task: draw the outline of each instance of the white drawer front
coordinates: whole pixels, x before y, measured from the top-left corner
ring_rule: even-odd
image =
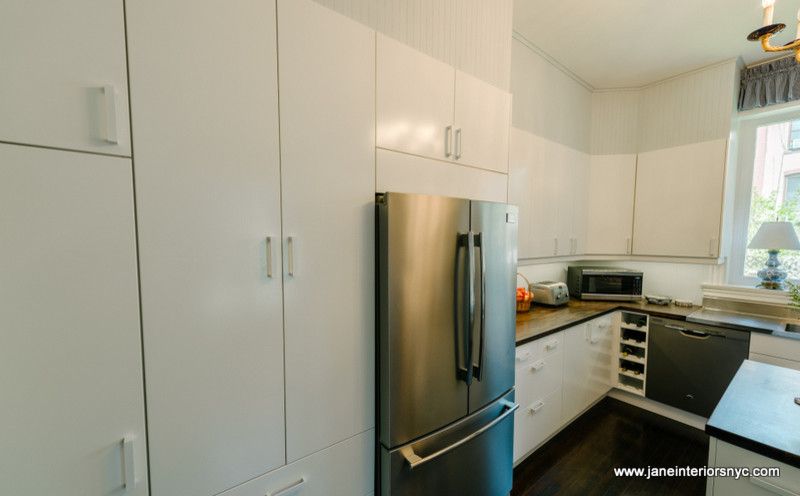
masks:
[[[222,496],[364,496],[374,490],[374,430],[370,430],[255,479],[223,493]]]
[[[750,352],[758,354],[771,356],[785,359],[800,362],[800,339],[796,339],[777,337],[761,333],[751,332],[750,348]]]
[[[563,337],[564,333],[563,331],[542,338],[534,342],[538,344],[538,354],[537,358],[559,353],[563,350]]]
[[[713,495],[718,496],[751,496],[800,495],[800,469],[792,467],[755,453],[721,441],[717,441],[717,446],[715,466],[720,467],[746,467],[751,469],[755,467],[763,468],[770,467],[780,467],[780,477],[773,477],[741,478],[737,480],[733,478],[715,478]]]
[[[515,463],[519,461],[551,435],[559,429],[561,425],[562,396],[560,388],[546,396],[526,404],[520,403],[521,407],[515,414],[514,457]]]
[[[521,367],[531,362],[537,357],[538,351],[538,341],[533,341],[516,347],[515,356],[515,367]]]
[[[516,394],[517,402],[524,406],[538,398],[544,397],[561,387],[563,375],[563,353],[557,353],[535,359],[516,368]]]
[[[791,369],[800,370],[800,361],[789,360],[784,358],[775,357],[773,356],[750,352],[749,359],[758,362],[771,364]]]

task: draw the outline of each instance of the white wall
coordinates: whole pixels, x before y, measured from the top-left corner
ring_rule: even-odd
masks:
[[[515,37],[512,44],[511,89],[513,96],[512,125],[536,135],[580,151],[588,153],[590,148],[592,95],[591,91],[569,76]]]
[[[511,40],[513,7],[512,0],[340,0],[314,0],[320,3],[438,59],[507,91],[509,87],[511,60]]]

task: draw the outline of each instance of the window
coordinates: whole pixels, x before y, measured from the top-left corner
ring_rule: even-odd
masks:
[[[757,273],[765,264],[767,257],[766,250],[751,250],[746,247],[764,221],[782,220],[800,224],[800,153],[793,152],[800,149],[800,111],[793,114],[742,122],[739,135],[740,142],[733,240],[728,277],[729,283],[755,286],[758,282]],[[800,251],[781,252],[780,259],[791,280],[800,280]]]
[[[788,150],[796,150],[800,149],[800,120],[795,120],[790,122],[789,131]]]

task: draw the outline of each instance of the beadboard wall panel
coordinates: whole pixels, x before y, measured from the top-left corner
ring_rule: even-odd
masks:
[[[592,94],[591,125],[591,151],[592,155],[636,154],[638,150],[639,110],[640,90],[620,90],[618,91],[600,91]]]
[[[644,152],[725,138],[729,136],[734,108],[735,91],[738,81],[735,60],[708,67],[708,68],[674,78],[642,88],[639,109],[639,152]]]
[[[590,151],[592,92],[588,89],[517,39],[512,40],[512,52],[511,91],[513,97],[513,126],[549,140],[586,153]]]
[[[416,49],[507,91],[509,87],[511,62],[511,41],[513,6],[512,0],[377,0],[314,0],[319,3],[371,27]]]

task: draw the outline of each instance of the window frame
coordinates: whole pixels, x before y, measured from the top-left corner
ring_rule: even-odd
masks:
[[[794,140],[791,136],[795,133],[800,134],[800,120],[796,119],[792,119],[789,126],[788,130],[787,145],[787,151],[791,152],[795,152],[800,151],[800,146],[794,147],[793,144]],[[795,130],[795,124],[799,125]],[[800,137],[797,138],[800,140]]]
[[[735,190],[732,233],[731,240],[729,266],[727,271],[727,280],[730,285],[755,286],[761,281],[756,277],[751,277],[744,274],[748,228],[751,208],[753,172],[756,147],[756,134],[759,127],[780,123],[800,120],[800,108],[795,107],[783,111],[741,120],[736,137],[738,143],[737,152]],[[787,152],[794,151],[789,148],[787,142]],[[791,143],[791,124],[789,139]]]

